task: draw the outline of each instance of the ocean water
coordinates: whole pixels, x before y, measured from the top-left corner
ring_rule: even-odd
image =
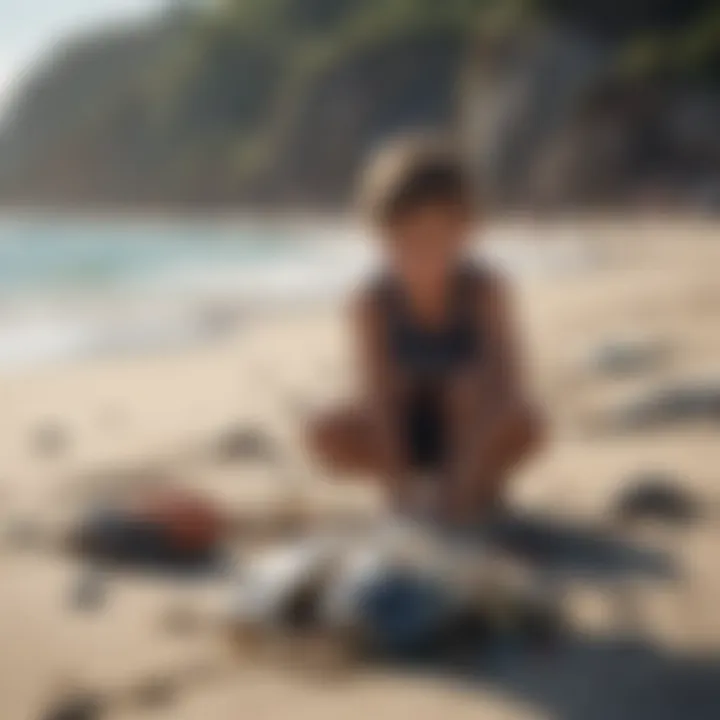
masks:
[[[368,264],[368,254],[349,228],[324,224],[234,221],[89,219],[58,217],[5,217],[0,217],[0,369],[20,368],[81,357],[165,350],[215,338],[273,308],[289,309],[345,292]],[[341,235],[349,242],[337,242]]]
[[[214,340],[276,309],[288,312],[347,293],[377,261],[371,246],[355,226],[339,223],[299,220],[270,221],[236,218],[214,222],[208,219],[136,219],[101,217],[85,218],[64,215],[0,216],[0,371],[74,360],[78,358],[167,351]],[[573,233],[538,242],[527,229],[509,228],[492,230],[483,251],[514,272],[524,273],[575,270],[588,264],[583,245]]]

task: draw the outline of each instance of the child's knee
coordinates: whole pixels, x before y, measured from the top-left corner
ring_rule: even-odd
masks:
[[[514,423],[518,446],[522,456],[526,456],[540,451],[546,442],[547,434],[546,424],[538,410],[528,405],[520,407],[517,411]]]
[[[322,458],[329,456],[335,452],[339,443],[338,425],[333,413],[325,413],[309,419],[306,435],[307,444],[312,453]]]
[[[331,411],[318,416],[310,421],[307,434],[307,442],[312,453],[321,463],[330,467],[335,470],[351,469],[361,461],[359,449],[363,447],[362,428],[355,413],[351,409],[343,408],[338,410]]]

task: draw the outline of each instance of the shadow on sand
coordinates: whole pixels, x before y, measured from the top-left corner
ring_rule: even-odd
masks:
[[[423,666],[422,670],[483,689],[502,693],[537,709],[543,716],[557,720],[716,720],[720,715],[720,656],[690,656],[659,647],[649,642],[614,638],[600,638],[576,635],[565,639],[560,646],[544,652],[532,651],[519,646],[499,644],[486,650],[461,667]]]
[[[720,655],[690,655],[661,646],[649,639],[623,636],[596,636],[569,630],[557,642],[543,648],[532,647],[516,639],[496,639],[465,656],[462,663],[427,660],[408,665],[414,671],[438,675],[484,690],[498,691],[538,710],[543,716],[557,720],[717,720],[720,716]],[[636,547],[602,530],[562,524],[554,520],[516,517],[501,520],[490,532],[490,538],[500,546],[518,553],[534,564],[581,583],[594,580],[614,582],[623,578],[683,582],[671,559],[662,553]]]

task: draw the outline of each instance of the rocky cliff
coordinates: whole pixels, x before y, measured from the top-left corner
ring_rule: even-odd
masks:
[[[381,137],[408,127],[438,128],[461,134],[470,158],[485,181],[488,194],[500,205],[552,205],[626,202],[650,195],[683,198],[720,184],[720,90],[720,0],[663,0],[652,6],[635,0],[574,3],[568,1],[412,0],[228,0],[204,9],[176,10],[152,21],[69,39],[32,73],[0,134],[0,200],[44,204],[206,207],[260,205],[338,208],[348,199],[360,160]]]

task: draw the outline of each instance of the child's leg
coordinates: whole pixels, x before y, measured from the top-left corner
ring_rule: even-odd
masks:
[[[484,437],[481,442],[487,449],[487,453],[483,459],[483,466],[479,470],[476,491],[476,502],[480,512],[503,504],[507,483],[512,472],[516,471],[520,465],[538,452],[544,441],[544,428],[538,416],[527,406],[520,406],[511,409],[498,418],[496,423],[488,428],[489,437]]]
[[[503,414],[488,430],[492,435],[490,443],[483,437],[483,442],[488,448],[475,490],[477,510],[481,512],[502,502],[510,474],[539,450],[543,441],[543,427],[536,414],[526,407],[519,407]],[[378,474],[380,465],[378,454],[367,415],[360,408],[350,406],[333,410],[314,419],[309,424],[307,444],[313,454],[323,466],[335,473]]]
[[[348,473],[373,473],[377,471],[379,464],[376,450],[372,438],[372,434],[367,416],[357,407],[344,407],[330,411],[310,421],[308,432],[308,447],[322,465],[333,472]]]
[[[351,407],[333,411],[321,416],[310,424],[308,444],[315,457],[329,470],[336,474],[348,473],[366,475],[375,479],[383,488],[385,475],[375,434],[372,429],[368,416],[360,409]],[[430,470],[411,466],[410,471],[413,475],[412,481],[405,487],[404,497],[397,497],[392,491],[389,496],[397,512],[413,515],[424,512],[431,516],[432,499],[437,495],[437,484],[433,482],[427,483],[427,476],[431,474]],[[432,442],[433,438],[423,438]],[[419,449],[415,448],[416,455]]]

